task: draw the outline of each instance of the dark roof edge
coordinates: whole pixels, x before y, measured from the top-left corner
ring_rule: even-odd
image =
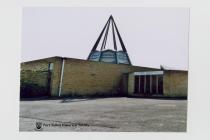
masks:
[[[32,60],[21,62],[21,64],[26,63],[34,62],[44,60],[56,58],[64,58],[60,56],[52,56],[54,57],[49,57],[43,58]]]

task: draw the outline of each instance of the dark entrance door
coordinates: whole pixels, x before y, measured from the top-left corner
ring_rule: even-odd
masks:
[[[137,94],[146,96],[155,95],[159,95],[163,94],[163,75],[156,75],[152,74],[154,75],[135,75],[134,82],[134,93]]]

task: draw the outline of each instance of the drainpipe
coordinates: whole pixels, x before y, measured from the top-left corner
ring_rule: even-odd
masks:
[[[63,76],[64,70],[65,60],[66,59],[62,58],[62,62],[61,71],[60,79],[59,88],[59,93],[58,94],[60,95],[58,95],[60,98],[62,88]]]

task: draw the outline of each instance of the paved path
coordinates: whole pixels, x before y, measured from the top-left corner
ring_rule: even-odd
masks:
[[[95,131],[120,132],[118,131],[128,132],[132,131],[137,132],[155,132],[159,131],[164,132],[168,131],[177,132],[186,132],[187,103],[187,100],[173,100],[153,99],[131,98],[121,97],[123,98],[109,98],[87,99],[68,99],[50,100],[28,101],[20,101],[20,116],[19,123],[20,131]],[[39,129],[36,128],[36,124],[42,127]]]

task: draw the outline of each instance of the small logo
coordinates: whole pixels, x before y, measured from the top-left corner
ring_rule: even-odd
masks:
[[[42,130],[42,122],[36,122],[36,130]]]

